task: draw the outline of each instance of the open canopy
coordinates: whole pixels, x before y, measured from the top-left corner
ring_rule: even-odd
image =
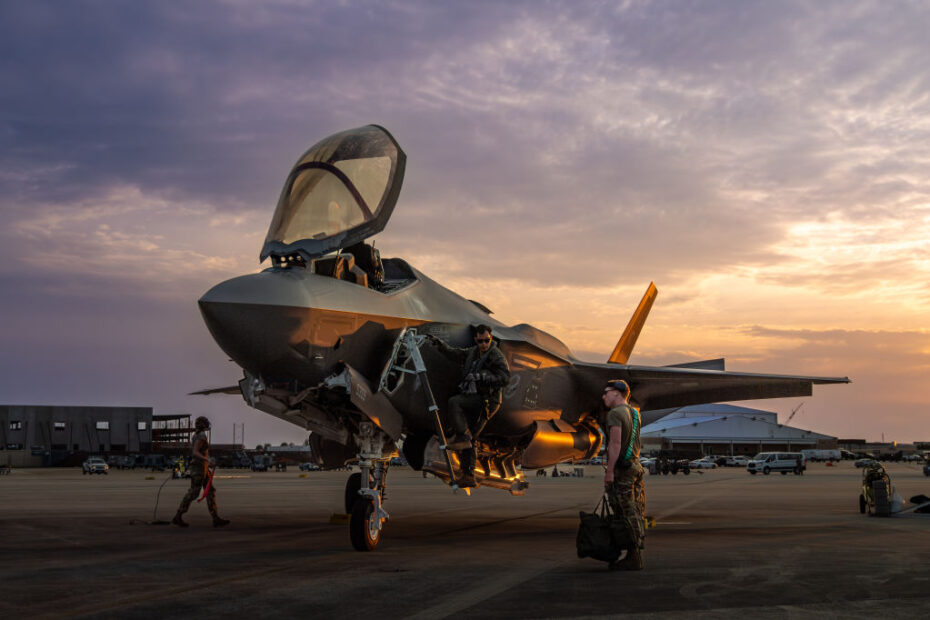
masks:
[[[405,155],[388,131],[378,125],[368,125],[331,135],[312,146],[296,163],[287,178],[275,211],[261,254],[261,261],[271,255],[283,256],[299,252],[311,258],[358,243],[382,230],[391,215],[402,185],[405,165]]]

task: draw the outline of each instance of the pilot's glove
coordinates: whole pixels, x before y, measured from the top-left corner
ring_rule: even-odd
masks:
[[[464,378],[465,383],[466,382],[473,382],[478,381],[478,376],[474,373],[468,373]]]
[[[209,460],[209,464],[211,467],[215,467],[216,465],[216,461],[215,457],[210,457]]]
[[[483,383],[493,385],[497,383],[497,377],[491,372],[487,370],[482,370],[477,374],[479,375],[478,379]]]

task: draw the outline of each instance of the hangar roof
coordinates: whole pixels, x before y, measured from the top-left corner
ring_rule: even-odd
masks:
[[[643,427],[641,433],[643,438],[666,439],[680,442],[693,441],[788,441],[813,444],[822,439],[835,439],[834,437],[794,427],[777,424],[777,413],[729,405],[711,404],[680,408],[657,421]]]

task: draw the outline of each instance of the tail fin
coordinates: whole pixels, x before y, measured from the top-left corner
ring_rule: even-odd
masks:
[[[657,295],[657,288],[652,281],[638,306],[608,360],[609,363],[626,364],[638,338]]]

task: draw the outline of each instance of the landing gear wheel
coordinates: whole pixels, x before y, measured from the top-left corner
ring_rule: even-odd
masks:
[[[344,499],[345,514],[352,514],[355,503],[360,499],[359,492],[361,488],[361,473],[352,473],[349,477],[346,483]]]
[[[861,493],[859,496],[859,510],[860,514],[864,514],[866,511],[866,502],[865,498]]]
[[[361,551],[373,551],[380,542],[381,534],[381,528],[372,502],[361,497],[360,501],[356,501],[352,508],[350,522],[350,538],[354,549]]]

